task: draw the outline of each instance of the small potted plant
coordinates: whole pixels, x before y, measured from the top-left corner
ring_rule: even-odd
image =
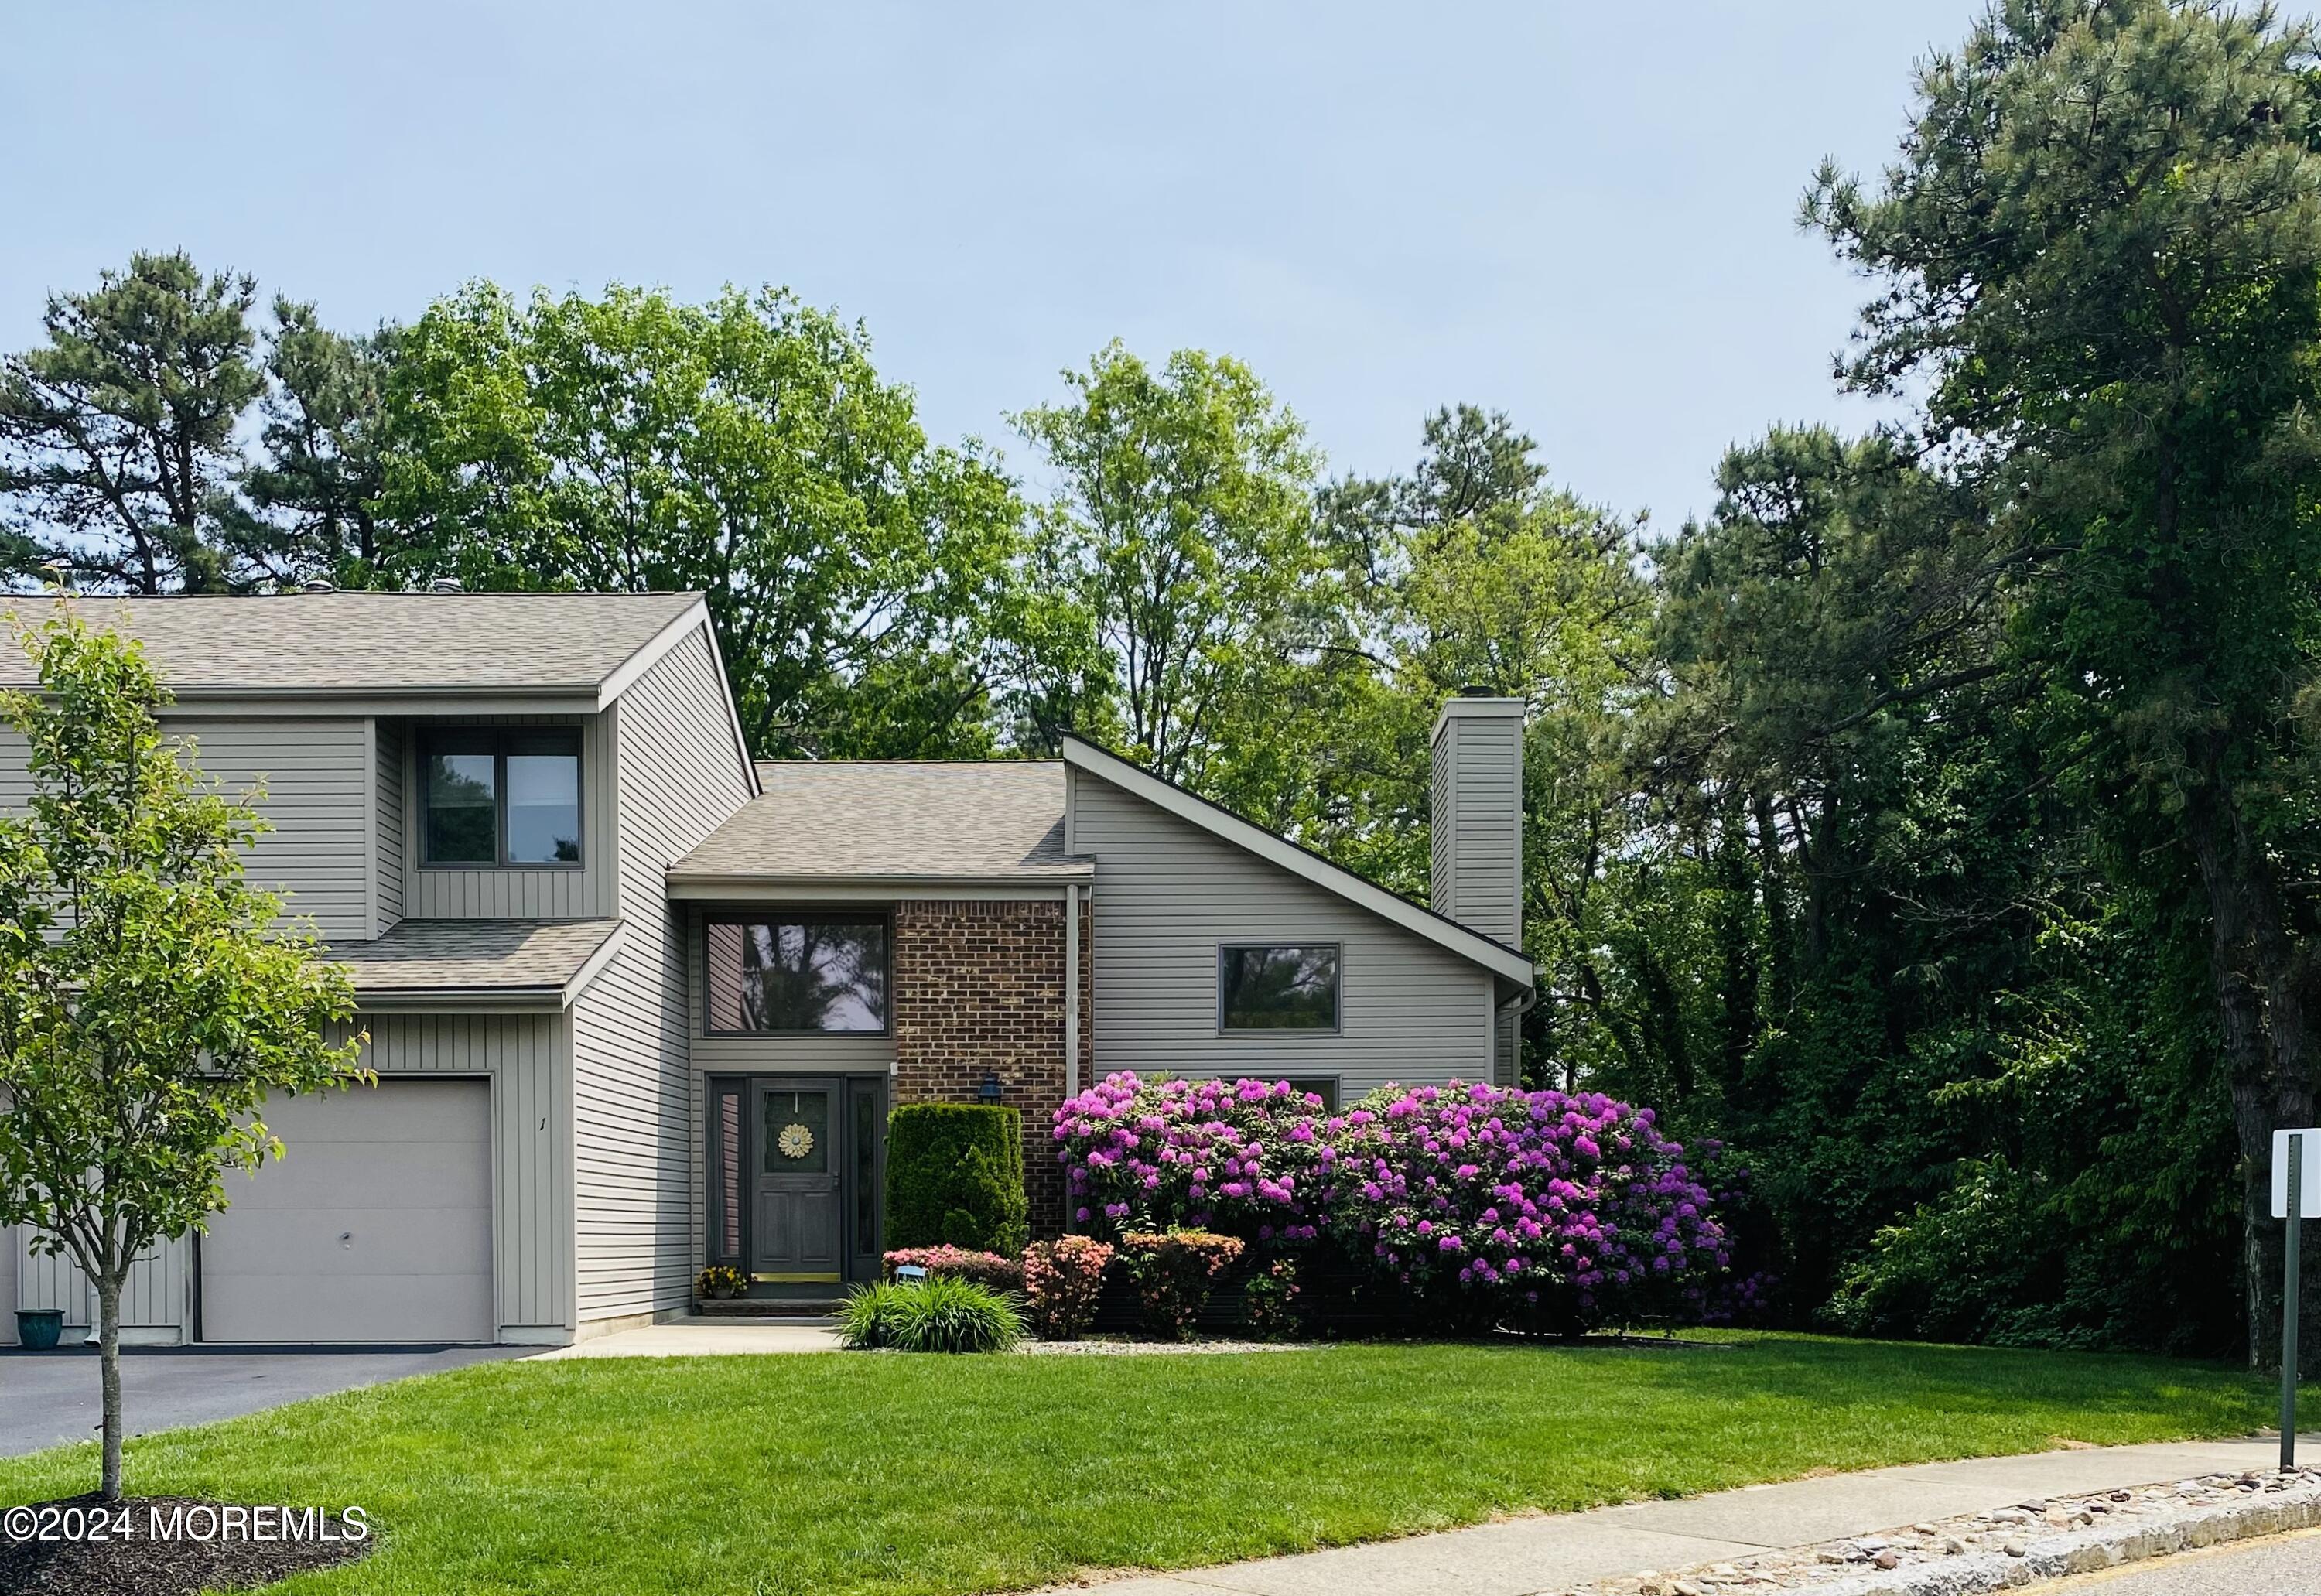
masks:
[[[62,1309],[18,1309],[15,1314],[18,1341],[25,1350],[52,1350],[59,1345],[64,1317]]]
[[[738,1299],[747,1294],[748,1277],[738,1268],[724,1265],[713,1265],[702,1271],[696,1281],[696,1295],[702,1299],[714,1300]]]

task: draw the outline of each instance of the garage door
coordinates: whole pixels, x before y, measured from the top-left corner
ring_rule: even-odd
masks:
[[[277,1100],[265,1116],[287,1154],[252,1174],[229,1173],[224,1183],[230,1203],[200,1242],[200,1336],[209,1342],[286,1343],[489,1341],[493,1336],[488,1085],[483,1081],[389,1081],[341,1093]]]

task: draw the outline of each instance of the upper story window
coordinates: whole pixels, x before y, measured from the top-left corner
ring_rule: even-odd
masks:
[[[888,929],[883,917],[785,915],[710,920],[705,927],[706,1028],[712,1034],[792,1033],[878,1035],[888,1029]]]
[[[1340,949],[1336,944],[1310,943],[1296,944],[1223,944],[1218,951],[1220,1032],[1335,1032],[1340,1026]]]
[[[581,863],[580,734],[577,728],[539,729],[444,729],[427,734],[422,744],[424,863],[441,866],[558,866]]]

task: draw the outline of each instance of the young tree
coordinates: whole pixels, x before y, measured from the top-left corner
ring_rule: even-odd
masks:
[[[63,607],[21,634],[38,674],[38,691],[0,694],[0,712],[28,743],[31,798],[26,812],[0,817],[0,1222],[32,1225],[34,1246],[69,1255],[96,1290],[104,1410],[103,1496],[114,1500],[122,1490],[121,1296],[132,1263],[158,1243],[180,1237],[225,1205],[222,1172],[253,1168],[283,1151],[260,1117],[269,1094],[314,1091],[372,1079],[356,1066],[362,1038],[329,1040],[353,1013],[346,971],[319,960],[313,938],[279,926],[280,899],[245,882],[241,853],[266,827],[248,802],[223,797],[161,733],[155,716],[170,699],[136,645]]]
[[[0,525],[10,532],[8,555],[19,577],[47,564],[134,594],[223,590],[238,579],[237,559],[220,526],[230,512],[238,422],[265,387],[248,318],[256,287],[248,276],[201,273],[185,253],[134,255],[123,271],[105,271],[95,291],[51,296],[45,313],[46,346],[0,359]]]

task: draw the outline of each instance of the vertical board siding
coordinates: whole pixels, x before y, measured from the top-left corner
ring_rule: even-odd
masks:
[[[569,1047],[568,1022],[562,1014],[449,1015],[396,1014],[362,1016],[358,1023],[370,1035],[361,1062],[381,1074],[467,1074],[490,1077],[493,1095],[492,1149],[497,1316],[500,1327],[561,1327],[568,1324],[571,1286],[563,1265],[569,1255],[569,1206],[562,1201],[565,1108],[561,1093]]]
[[[288,917],[311,917],[325,940],[364,940],[373,935],[365,867],[371,781],[364,720],[350,718],[234,720],[172,716],[164,723],[167,732],[191,743],[192,761],[229,796],[239,797],[264,776],[268,795],[254,807],[272,828],[248,853],[250,880],[282,894]],[[21,808],[30,795],[24,740],[14,730],[0,730],[0,807]]]
[[[123,1290],[121,1321],[123,1329],[183,1331],[188,1301],[187,1284],[188,1241],[158,1242],[132,1262]],[[95,1300],[85,1272],[68,1255],[37,1255],[32,1251],[32,1227],[3,1232],[15,1274],[14,1306],[30,1309],[63,1309],[67,1325],[85,1327],[93,1322]],[[5,1280],[8,1269],[0,1266],[0,1280]]]
[[[1074,848],[1097,859],[1093,917],[1095,1067],[1099,1071],[1168,1072],[1197,1076],[1335,1074],[1346,1102],[1384,1083],[1490,1079],[1494,1062],[1494,985],[1488,971],[1082,770],[1069,771]],[[1224,1036],[1217,1032],[1217,947],[1232,941],[1335,941],[1341,946],[1341,1031],[1336,1035]]]
[[[408,741],[403,723],[392,720],[377,722],[375,741],[378,789],[375,809],[378,827],[376,855],[378,917],[374,935],[382,935],[404,917],[405,859],[405,771]]]
[[[402,758],[404,834],[407,836],[402,898],[406,914],[414,918],[608,918],[619,915],[609,741],[603,717],[507,716],[443,717],[408,725]],[[581,731],[582,862],[576,868],[436,868],[423,864],[423,780],[417,764],[426,729],[434,726],[575,726]]]
[[[722,677],[706,634],[690,635],[635,682],[608,712],[614,758],[621,917],[628,926],[623,946],[573,1008],[575,1215],[578,1318],[582,1320],[679,1308],[687,1303],[696,1262],[688,1190],[697,1141],[684,923],[667,901],[665,871],[749,799],[748,776],[733,742]]]

